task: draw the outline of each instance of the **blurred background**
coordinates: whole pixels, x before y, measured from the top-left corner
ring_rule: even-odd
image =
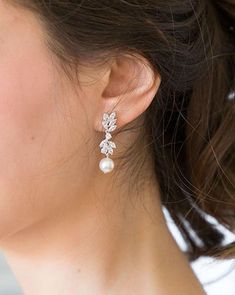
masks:
[[[235,295],[235,259],[226,261],[217,261],[213,259],[205,258],[201,258],[195,262],[191,265],[195,273],[201,282],[204,288],[208,295]],[[0,252],[0,295],[24,295],[19,285],[6,261],[4,254]],[[172,221],[169,217],[168,213],[165,210],[164,214],[165,213],[168,223],[170,229],[177,242],[183,250],[185,246],[184,243],[177,229]],[[226,235],[226,242],[235,241],[235,235],[229,233],[226,229],[221,227],[221,229]]]

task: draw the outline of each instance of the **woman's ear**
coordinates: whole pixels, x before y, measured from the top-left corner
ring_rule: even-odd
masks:
[[[103,85],[105,85],[101,95],[95,117],[95,129],[102,132],[103,128],[101,123],[102,117],[104,112],[110,113],[111,111],[115,111],[117,115],[117,129],[134,120],[146,110],[151,103],[160,85],[161,80],[159,74],[154,71],[150,64],[145,58],[138,55],[119,55],[110,66],[110,68],[105,77],[106,81]]]

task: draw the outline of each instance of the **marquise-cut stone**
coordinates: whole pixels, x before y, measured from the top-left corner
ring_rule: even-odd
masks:
[[[117,126],[118,125],[114,125],[110,127],[109,127],[108,131],[111,132],[115,130]]]
[[[110,118],[114,119],[116,115],[115,111],[114,113],[113,111],[110,115]]]
[[[110,141],[109,144],[112,148],[116,148],[116,144],[114,142]]]
[[[105,120],[109,118],[109,117],[108,113],[104,113],[103,116],[103,120]]]
[[[100,144],[99,146],[102,147],[106,144],[107,144],[107,140],[105,138]]]
[[[117,120],[118,119],[112,119],[114,120],[110,120],[109,123],[110,126],[115,124]]]
[[[109,128],[109,124],[108,123],[103,121],[102,124],[105,129]]]
[[[101,153],[106,154],[107,152],[108,151],[104,148],[102,148],[101,151]]]

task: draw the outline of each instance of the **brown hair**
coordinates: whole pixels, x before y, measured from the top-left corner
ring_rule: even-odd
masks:
[[[95,1],[91,0],[77,1],[43,0],[39,1],[23,0],[12,0],[36,13],[47,29],[49,47],[59,58],[67,70],[70,66],[76,70],[79,60],[96,61],[103,61],[114,55],[124,52],[138,53],[147,58],[160,75],[162,80],[159,90],[148,109],[144,113],[144,132],[147,136],[149,149],[153,156],[156,175],[160,185],[162,202],[169,212],[182,234],[188,246],[189,259],[193,260],[203,255],[235,257],[235,244],[223,246],[223,235],[210,221],[207,216],[211,216],[231,231],[235,229],[235,159],[234,155],[235,131],[234,105],[235,87],[235,43],[234,32],[235,6],[233,0],[168,0],[129,0],[111,1],[103,0]]]

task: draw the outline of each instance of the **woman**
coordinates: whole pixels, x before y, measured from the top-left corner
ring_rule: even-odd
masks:
[[[234,25],[235,6],[233,0],[221,1],[158,0],[96,1],[65,1],[1,0],[0,5],[0,32],[1,44],[0,75],[1,165],[0,246],[26,295],[115,294],[162,295],[205,294],[190,266],[189,262],[203,256],[234,257],[234,245],[222,246],[223,236],[209,220],[210,215],[232,231],[234,227],[235,208],[234,195],[234,52]],[[168,210],[187,243],[187,255],[179,249],[167,226],[163,212],[163,206]]]

